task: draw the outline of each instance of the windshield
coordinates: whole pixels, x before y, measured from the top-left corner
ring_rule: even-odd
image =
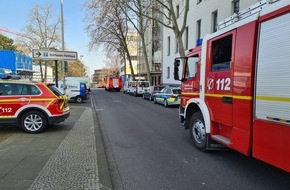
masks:
[[[181,90],[177,89],[173,89],[173,94],[181,94]]]
[[[149,82],[139,82],[139,87],[149,87]]]
[[[64,94],[53,84],[48,84],[47,87],[57,96],[61,96]]]

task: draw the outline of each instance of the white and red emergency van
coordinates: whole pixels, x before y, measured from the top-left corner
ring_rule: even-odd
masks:
[[[203,151],[216,148],[220,144],[250,156],[257,158],[282,169],[290,172],[290,62],[290,0],[262,0],[248,9],[241,12],[219,23],[219,31],[205,36],[201,45],[190,50],[185,58],[176,58],[174,64],[174,76],[176,80],[181,80],[181,88],[182,92],[179,113],[181,123],[185,128],[190,130],[191,137],[195,146]]]

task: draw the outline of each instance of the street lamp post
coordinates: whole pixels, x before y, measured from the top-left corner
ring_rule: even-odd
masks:
[[[62,37],[62,49],[64,52],[65,47],[64,49],[64,28],[63,13],[63,0],[61,0],[61,21]],[[62,66],[63,82],[63,92],[65,93],[66,88],[65,79],[65,64],[63,59],[62,62]]]

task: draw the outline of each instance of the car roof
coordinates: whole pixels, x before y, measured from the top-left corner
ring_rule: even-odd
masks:
[[[169,86],[165,86],[165,88],[176,89],[182,89],[179,87],[175,87]]]
[[[1,80],[0,81],[2,83],[25,83],[34,84],[38,82],[27,81],[25,80],[15,80],[11,79],[13,80],[9,79],[3,79]]]

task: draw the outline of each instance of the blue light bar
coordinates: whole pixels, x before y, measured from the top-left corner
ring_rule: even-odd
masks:
[[[203,39],[199,38],[196,40],[196,46],[198,46],[202,45],[202,43]]]

